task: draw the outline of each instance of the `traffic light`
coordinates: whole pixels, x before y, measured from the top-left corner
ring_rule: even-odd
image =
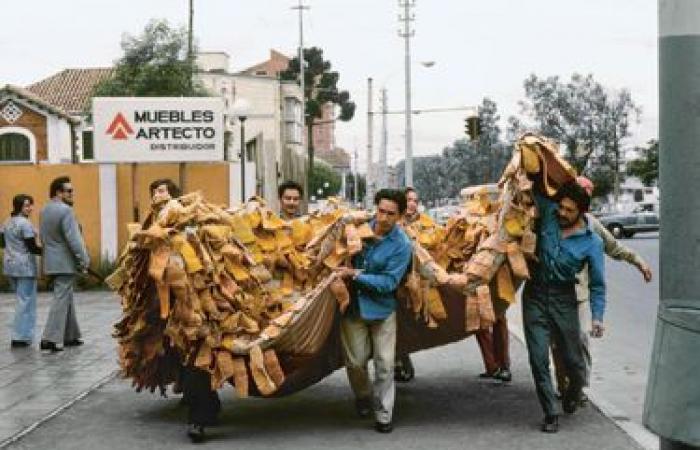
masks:
[[[477,140],[481,133],[481,124],[480,119],[478,115],[473,115],[465,118],[465,132],[471,140]]]

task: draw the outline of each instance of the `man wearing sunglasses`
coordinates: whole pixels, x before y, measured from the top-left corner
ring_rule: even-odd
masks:
[[[40,217],[40,233],[44,248],[43,260],[45,273],[52,278],[54,296],[40,345],[40,349],[55,352],[62,351],[64,346],[78,346],[83,344],[77,319],[73,296],[74,283],[77,274],[86,272],[89,265],[89,257],[73,208],[73,186],[69,177],[63,176],[53,180],[50,186],[50,200],[42,210]]]

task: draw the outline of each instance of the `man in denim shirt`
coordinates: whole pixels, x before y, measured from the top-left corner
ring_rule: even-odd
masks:
[[[396,303],[395,292],[410,263],[412,255],[411,241],[397,224],[406,209],[406,196],[401,190],[383,189],[375,195],[376,215],[370,224],[377,239],[365,241],[362,251],[353,258],[353,268],[344,267],[338,270],[341,277],[351,280],[351,307],[341,322],[341,337],[349,381],[356,398],[356,408],[360,416],[367,417],[374,408],[376,422],[375,428],[378,432],[387,433],[392,431],[392,414],[395,396],[394,365],[396,338]],[[370,383],[366,364],[371,356],[374,360],[375,372],[374,388]]]
[[[569,386],[562,396],[562,406],[565,412],[573,413],[578,405],[585,376],[585,366],[581,347],[575,287],[577,273],[588,263],[590,301],[593,325],[591,333],[595,338],[603,335],[603,318],[605,305],[604,253],[602,240],[591,228],[585,216],[590,204],[590,198],[584,189],[573,181],[562,186],[555,197],[558,203],[536,194],[535,198],[539,213],[537,251],[538,263],[531,268],[531,279],[527,281],[523,295],[523,321],[531,368],[539,400],[545,414],[542,432],[558,432],[558,418],[559,410],[549,369],[549,351],[550,339],[562,352],[563,360],[569,379]]]

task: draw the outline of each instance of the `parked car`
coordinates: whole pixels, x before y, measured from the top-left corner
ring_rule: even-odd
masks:
[[[652,203],[645,203],[637,206],[630,213],[616,213],[605,215],[599,217],[600,222],[617,238],[631,238],[635,233],[644,232],[651,232],[658,231],[660,225],[658,211],[658,204]]]

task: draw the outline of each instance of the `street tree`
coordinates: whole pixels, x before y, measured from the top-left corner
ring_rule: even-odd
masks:
[[[139,36],[124,34],[121,44],[123,56],[115,62],[114,75],[96,86],[92,96],[151,96],[155,97],[168,96],[207,96],[205,89],[191,79],[195,69],[194,63],[188,56],[188,34],[184,27],[172,28],[166,20],[151,20]]]
[[[316,198],[324,198],[338,194],[342,184],[341,175],[331,167],[326,164],[316,162],[314,168],[309,178],[309,198],[312,196],[316,196]]]
[[[558,76],[540,78],[533,74],[524,81],[525,99],[520,104],[523,118],[510,120],[509,132],[518,129],[532,129],[560,142],[565,155],[580,173],[596,170],[596,165],[604,165],[612,169],[613,174],[619,174],[621,144],[624,139],[630,136],[630,127],[641,116],[641,109],[633,101],[630,92],[626,89],[615,91],[606,88],[594,79],[592,75],[573,74],[569,82],[562,82]]]
[[[355,111],[355,103],[351,101],[349,92],[338,88],[339,75],[337,71],[333,71],[330,61],[324,59],[323,50],[317,46],[303,49],[304,67],[304,96],[306,103],[306,110],[304,114],[304,121],[307,129],[308,161],[310,169],[315,168],[314,160],[313,133],[313,127],[317,119],[321,119],[324,105],[331,103],[339,107],[339,114],[331,120],[349,121],[353,118]],[[295,57],[290,60],[286,70],[280,73],[281,80],[299,81],[300,68],[299,58]]]
[[[658,140],[653,139],[648,142],[646,146],[637,149],[640,157],[629,162],[627,169],[628,174],[639,178],[645,186],[652,186],[658,181],[659,171],[659,147]]]
[[[481,126],[481,134],[477,140],[471,141],[464,138],[457,140],[451,145],[443,149],[441,155],[414,158],[414,186],[420,193],[423,200],[430,201],[457,197],[461,189],[467,186],[488,183],[493,183],[497,181],[511,156],[511,146],[501,140],[501,130],[498,124],[500,119],[496,103],[488,98],[484,98],[479,108],[479,115]],[[404,161],[397,165],[399,179],[403,179],[404,169]]]

